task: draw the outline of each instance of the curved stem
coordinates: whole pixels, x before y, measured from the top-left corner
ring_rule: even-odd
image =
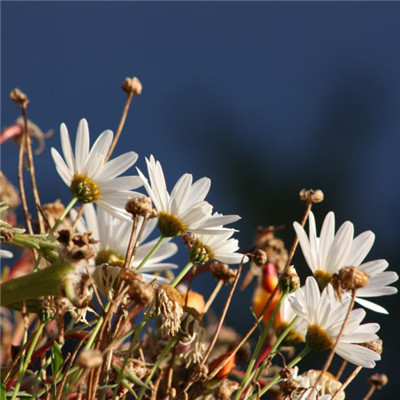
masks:
[[[181,280],[187,273],[191,268],[192,268],[193,264],[190,260],[186,265],[173,281],[170,285],[173,287],[177,286]]]
[[[160,236],[159,240],[157,242],[153,248],[149,253],[142,261],[138,266],[136,269],[139,270],[144,266],[147,262],[157,251],[161,246],[165,239],[165,236]]]
[[[51,229],[48,236],[52,236],[58,227],[65,217],[69,212],[77,201],[78,199],[75,197],[74,196],[63,212],[57,220],[55,224]]]

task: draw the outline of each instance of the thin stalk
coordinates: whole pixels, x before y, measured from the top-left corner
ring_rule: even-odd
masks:
[[[235,400],[238,400],[243,391],[249,384],[251,380],[251,373],[257,361],[257,358],[268,335],[271,326],[276,317],[277,314],[283,302],[287,295],[287,293],[284,293],[279,300],[270,318],[264,328],[259,338],[254,351],[250,360],[244,377],[241,384],[241,389],[236,393]]]
[[[365,397],[364,396],[363,400],[369,400],[372,396],[376,389],[376,386],[375,385],[371,385],[371,386]]]
[[[68,213],[72,208],[77,201],[78,199],[75,197],[74,196],[63,212],[57,220],[55,224],[50,231],[48,237],[52,236],[60,224]]]
[[[139,270],[144,266],[147,262],[157,251],[161,246],[165,239],[165,237],[161,235],[159,239],[153,248],[149,253],[142,261],[136,269]]]
[[[160,355],[157,359],[145,382],[146,385],[150,385],[149,384],[154,374],[157,370],[162,362],[165,358],[170,352],[173,347],[174,347],[178,340],[178,339],[177,335],[175,337],[171,339],[167,345],[163,350]],[[146,390],[146,388],[142,387],[138,395],[138,400],[141,400]]]
[[[25,191],[23,173],[23,162],[25,146],[25,141],[26,140],[22,139],[19,144],[18,168],[18,181],[21,199],[21,201],[23,208],[27,226],[28,232],[33,235],[33,231],[27,203],[26,195]]]
[[[203,315],[206,314],[206,313],[215,299],[223,285],[223,280],[219,280],[214,290],[210,296],[206,304],[205,305],[203,312]]]
[[[260,397],[267,392],[270,388],[281,380],[280,374],[278,372],[267,385],[263,387],[257,395],[250,396],[250,400],[254,400],[258,398],[257,397],[259,394]],[[310,351],[310,349],[306,346],[288,365],[287,363],[287,367],[292,367],[299,363]]]
[[[27,105],[26,101],[22,106],[22,111],[24,123],[24,132],[25,146],[27,150],[28,158],[28,169],[30,174],[32,186],[32,190],[36,208],[40,208],[41,204],[38,190],[36,180],[32,149],[31,142],[31,138],[28,131]],[[44,223],[43,218],[40,212],[38,212],[38,216],[39,228],[40,233],[44,233]]]
[[[124,268],[129,267],[130,267],[131,263],[132,256],[133,256],[134,244],[138,223],[138,216],[134,216],[133,222],[129,241],[125,257]]]
[[[188,271],[192,268],[193,264],[191,261],[189,261],[179,274],[178,274],[170,285],[173,287],[177,286],[180,282],[182,278],[186,275]]]
[[[352,290],[352,298],[344,320],[342,324],[341,328],[335,342],[321,371],[309,394],[305,400],[310,400],[313,394],[317,389],[317,387],[321,380],[324,374],[327,372],[335,353],[335,351],[338,345],[351,312],[355,303],[356,290]]]
[[[109,159],[118,141],[125,123],[126,119],[129,109],[131,101],[133,97],[134,92],[130,92],[127,99],[120,122],[113,140],[105,160],[106,163]]]
[[[340,380],[340,378],[342,375],[348,363],[346,360],[343,360],[338,372],[337,371],[336,378],[338,380]]]
[[[17,383],[14,389],[14,391],[11,400],[15,400],[19,392],[20,387],[24,376],[28,367],[34,350],[42,332],[44,328],[45,324],[45,323],[41,322],[40,323],[37,330],[36,331],[30,347],[26,356],[22,369],[19,371]]]
[[[357,366],[351,374],[347,379],[334,394],[331,400],[333,400],[337,399],[340,393],[344,391],[347,387],[355,378],[361,370],[362,368],[361,366]]]
[[[149,312],[144,318],[142,322],[135,328],[135,332],[134,336],[131,341],[130,347],[126,353],[117,378],[116,385],[113,392],[113,400],[115,400],[118,393],[118,389],[121,382],[123,378],[124,371],[127,364],[129,358],[134,348],[137,343],[138,338],[143,328],[148,322],[151,318]]]

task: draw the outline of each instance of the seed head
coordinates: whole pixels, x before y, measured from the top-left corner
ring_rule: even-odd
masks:
[[[260,267],[266,263],[267,261],[267,256],[266,252],[260,249],[256,249],[254,252],[253,259],[254,263],[258,266]]]
[[[382,389],[388,382],[388,378],[386,374],[383,374],[375,373],[367,380],[368,382],[371,386],[375,386],[378,389]]]
[[[320,190],[315,190],[311,189],[305,190],[307,189],[302,189],[299,194],[301,200],[306,202],[313,203],[319,203],[323,201],[324,199],[324,193]]]
[[[96,349],[85,349],[87,350],[82,350],[82,351],[79,356],[77,361],[78,365],[84,368],[93,368],[97,367],[101,365],[103,361],[103,357],[101,351]]]
[[[142,85],[138,78],[136,77],[131,78],[127,77],[124,81],[122,87],[123,91],[124,91],[128,94],[132,93],[134,95],[141,94],[142,90]]]
[[[154,218],[157,216],[156,212],[152,207],[151,202],[149,198],[142,196],[144,197],[133,197],[128,200],[125,206],[125,210],[129,213],[134,217],[138,215],[149,218]]]
[[[233,283],[235,279],[236,275],[236,271],[232,269],[230,269],[228,265],[224,263],[218,261],[214,261],[214,262],[210,264],[210,269],[213,276],[215,278],[218,280],[222,280],[225,285]]]
[[[153,288],[145,283],[143,278],[141,274],[134,269],[121,268],[120,273],[120,279],[126,282],[129,288],[128,290],[128,294],[132,300],[141,305],[146,306],[153,302],[154,296],[154,292]]]
[[[369,349],[375,352],[380,355],[382,354],[383,350],[383,342],[381,339],[377,339],[379,340],[368,342],[358,344]]]
[[[26,106],[29,102],[29,100],[26,95],[26,94],[21,91],[20,89],[16,88],[12,90],[10,94],[10,97],[12,101],[18,104],[18,107],[22,107]]]
[[[365,287],[368,283],[369,279],[369,274],[357,267],[344,267],[339,271],[338,276],[340,284],[342,289],[350,291]]]
[[[215,390],[214,394],[215,400],[229,400],[232,398],[232,394],[239,388],[239,383],[228,379],[225,379]]]

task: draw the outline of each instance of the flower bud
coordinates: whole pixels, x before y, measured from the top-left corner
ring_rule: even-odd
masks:
[[[19,107],[21,107],[26,106],[29,102],[29,101],[25,93],[23,93],[20,89],[16,88],[12,90],[10,94],[10,97],[13,102],[17,103]]]
[[[284,292],[290,293],[296,290],[300,287],[300,279],[294,267],[290,266],[281,276],[279,282],[281,291]]]
[[[266,263],[267,261],[267,256],[266,252],[260,249],[256,249],[254,252],[253,259],[254,263],[258,266],[260,267]]]
[[[364,271],[358,267],[344,267],[339,271],[338,276],[340,284],[343,290],[354,290],[359,289],[364,287],[368,284],[369,278],[369,274]]]
[[[320,190],[315,190],[311,189],[307,190],[306,189],[302,189],[299,194],[301,200],[304,201],[311,203],[319,203],[323,201],[324,199],[324,193]]]

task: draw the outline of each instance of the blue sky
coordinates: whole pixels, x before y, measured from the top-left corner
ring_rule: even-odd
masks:
[[[355,223],[357,233],[371,228],[378,236],[370,257],[387,258],[394,269],[400,264],[400,257],[397,248],[399,219],[400,55],[398,49],[400,4],[395,2],[294,2],[2,2],[1,93],[2,128],[12,123],[20,114],[8,98],[8,93],[17,85],[29,95],[29,117],[44,129],[57,129],[44,151],[36,160],[37,170],[47,172],[38,179],[43,201],[53,201],[55,187],[60,198],[68,202],[69,194],[54,170],[49,151],[52,146],[60,148],[58,126],[64,121],[74,136],[80,117],[88,119],[93,138],[105,129],[116,130],[125,98],[119,87],[126,76],[138,76],[143,84],[143,94],[135,99],[115,155],[131,149],[139,154],[138,166],[144,169],[144,157],[153,154],[162,161],[170,187],[183,172],[191,172],[197,178],[209,175],[213,183],[209,199],[220,212],[241,214],[239,237],[244,248],[250,244],[257,225],[286,224],[285,239],[293,239],[291,222],[301,217],[302,207],[297,198],[301,187],[319,187],[326,192],[326,201],[315,210],[320,223],[326,211],[335,210],[339,223],[349,219]],[[2,148],[2,171],[16,183],[16,146],[8,143]],[[244,322],[250,323],[252,316],[242,305]],[[384,317],[385,335],[392,319]],[[389,306],[397,301],[393,298],[381,303]],[[391,356],[389,351],[384,357],[389,366]],[[299,256],[299,267],[306,267]],[[237,307],[244,302],[238,296]],[[385,398],[384,390],[377,398]]]

